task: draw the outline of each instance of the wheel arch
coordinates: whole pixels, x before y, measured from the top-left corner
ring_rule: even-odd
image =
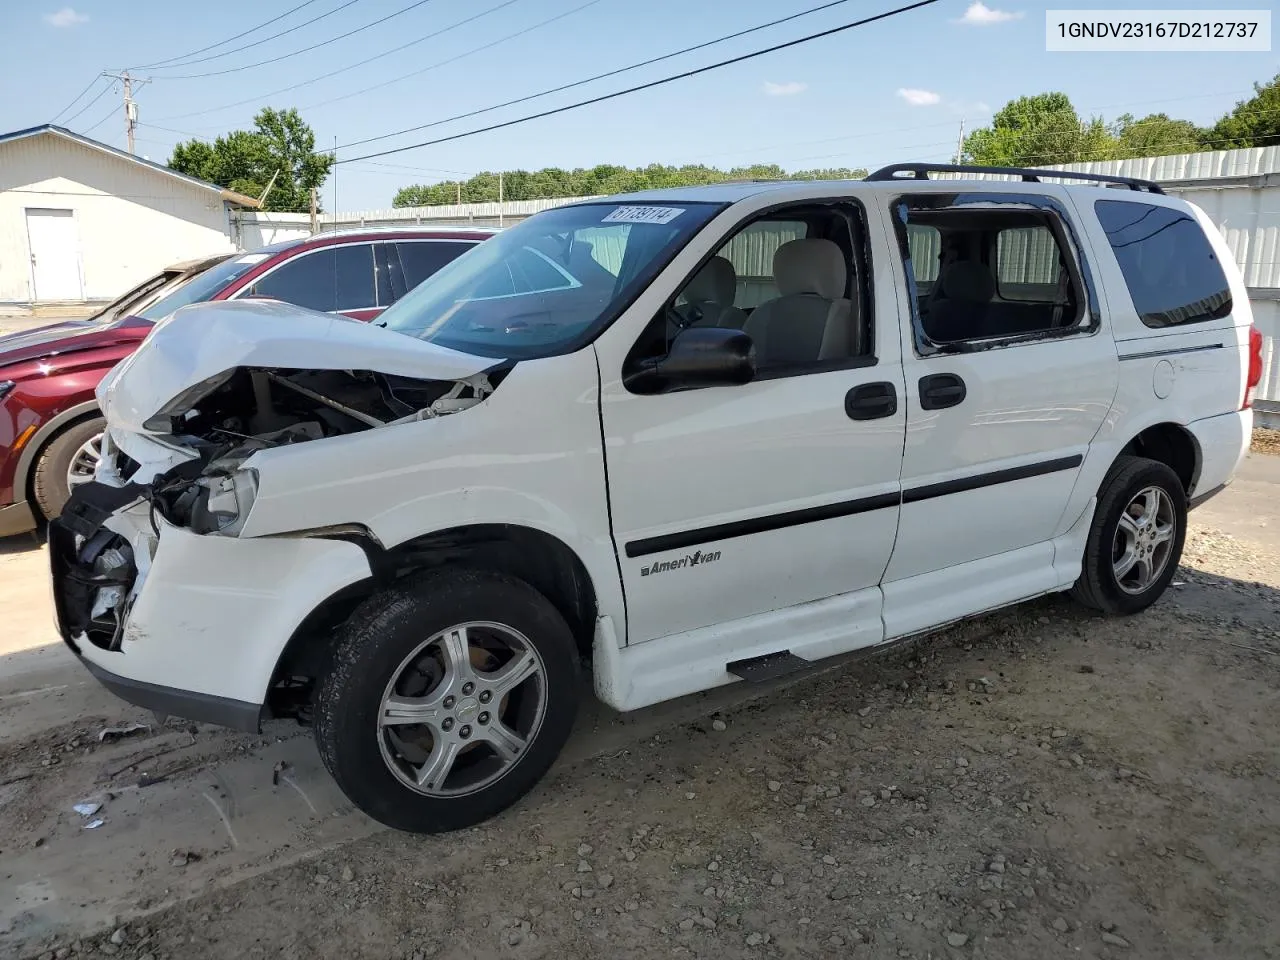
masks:
[[[385,586],[423,570],[447,565],[468,566],[504,573],[524,581],[545,596],[567,620],[582,658],[590,657],[598,606],[597,588],[582,558],[558,536],[520,524],[465,524],[423,534],[389,548],[382,546],[370,532],[349,528],[334,536],[357,544],[365,552],[373,575],[341,588],[317,605],[299,624],[282,648],[266,692],[266,702],[275,711],[291,677],[315,678],[323,671],[335,632],[363,601]]]
[[[50,443],[65,430],[89,419],[102,416],[102,411],[95,400],[88,400],[74,405],[60,412],[45,423],[25,446],[20,455],[14,477],[13,490],[31,501],[33,494],[32,486],[35,466]]]
[[[1189,499],[1199,480],[1203,459],[1199,442],[1191,431],[1181,424],[1165,421],[1147,426],[1132,437],[1121,449],[1115,459],[1125,456],[1139,456],[1165,464],[1177,475]]]

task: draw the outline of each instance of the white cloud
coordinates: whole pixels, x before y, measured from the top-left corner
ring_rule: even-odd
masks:
[[[69,27],[86,22],[90,19],[88,15],[81,13],[70,7],[65,7],[55,12],[44,16],[45,21],[54,27],[61,28]]]
[[[939,104],[942,99],[941,95],[935,92],[927,90],[910,88],[900,88],[897,92],[898,96],[913,106],[933,106]]]
[[[987,6],[980,0],[975,0],[966,10],[964,15],[960,19],[952,22],[974,25],[988,25],[1006,22],[1022,18],[1024,14],[1020,12],[1014,12],[995,9]]]
[[[799,94],[803,92],[807,89],[807,84],[795,81],[781,83],[765,82],[762,89],[765,94],[771,96],[791,96]]]

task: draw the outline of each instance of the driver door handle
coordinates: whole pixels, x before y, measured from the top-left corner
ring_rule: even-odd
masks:
[[[852,420],[869,420],[893,416],[898,409],[896,390],[892,382],[885,381],[859,385],[848,392],[845,399],[845,412]]]

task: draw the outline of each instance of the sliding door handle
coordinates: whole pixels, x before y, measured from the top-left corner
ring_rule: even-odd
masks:
[[[967,396],[967,388],[962,378],[955,374],[946,373],[927,376],[919,380],[919,391],[921,407],[925,410],[937,410],[959,405]]]

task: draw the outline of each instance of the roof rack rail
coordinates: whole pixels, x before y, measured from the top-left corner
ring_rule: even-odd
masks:
[[[1020,176],[1024,182],[1039,182],[1042,177],[1077,180],[1125,186],[1132,190],[1164,195],[1163,189],[1154,181],[1131,177],[1070,171],[1029,168],[955,164],[900,163],[886,166],[868,174],[864,179],[868,181],[885,181],[905,179],[929,180],[929,172],[999,174]]]

